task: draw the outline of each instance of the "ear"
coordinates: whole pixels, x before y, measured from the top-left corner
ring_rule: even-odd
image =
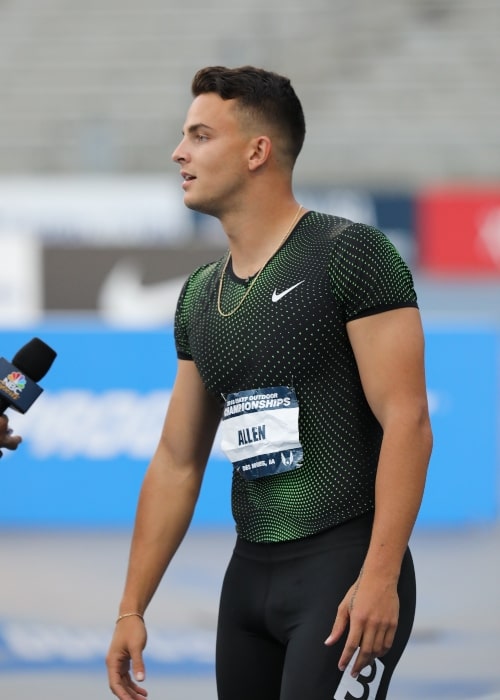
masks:
[[[252,139],[250,146],[250,156],[248,161],[249,169],[253,171],[258,169],[268,161],[272,150],[272,143],[270,138],[266,136],[259,136]]]

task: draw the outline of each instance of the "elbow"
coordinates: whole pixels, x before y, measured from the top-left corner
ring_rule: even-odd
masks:
[[[428,404],[427,400],[420,410],[419,421],[420,429],[422,433],[423,438],[429,448],[429,452],[433,451],[432,450],[433,444],[434,439]]]
[[[395,439],[398,443],[401,439],[404,445],[410,446],[414,454],[419,454],[423,463],[427,464],[430,459],[433,447],[433,434],[431,422],[428,409],[426,403],[395,407],[382,427],[384,435],[384,439]]]
[[[416,428],[415,432],[417,436],[418,443],[421,451],[426,457],[428,462],[431,456],[434,442],[434,439],[431,421],[427,407],[423,407],[416,420]]]
[[[422,431],[422,440],[425,447],[428,455],[428,459],[430,459],[432,453],[434,442],[434,438],[432,428],[430,421],[428,422]]]

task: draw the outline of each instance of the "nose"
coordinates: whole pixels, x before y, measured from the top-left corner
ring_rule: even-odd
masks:
[[[179,164],[186,162],[187,158],[184,152],[183,143],[184,145],[184,139],[181,140],[181,141],[173,152],[171,157],[173,161]]]

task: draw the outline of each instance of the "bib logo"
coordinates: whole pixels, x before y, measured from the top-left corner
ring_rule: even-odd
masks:
[[[19,397],[26,385],[26,378],[22,373],[18,372],[12,372],[0,381],[5,386],[9,393],[13,394],[15,397]]]
[[[293,464],[294,457],[293,452],[294,451],[290,450],[287,457],[282,451],[281,456],[281,463],[286,466],[292,466]]]
[[[342,679],[332,700],[375,700],[383,673],[384,667],[382,663],[379,659],[375,659],[371,665],[364,667],[356,679],[349,675],[354,662],[353,659],[344,672]]]

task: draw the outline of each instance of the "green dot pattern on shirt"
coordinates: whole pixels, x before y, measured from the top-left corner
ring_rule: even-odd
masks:
[[[224,259],[201,267],[188,278],[179,299],[174,328],[178,358],[194,360],[208,391],[220,398],[231,392],[284,385],[294,387],[299,401],[299,434],[304,453],[303,464],[295,470],[250,481],[232,471],[232,510],[239,536],[253,542],[277,542],[306,537],[373,510],[375,477],[382,436],[381,428],[366,402],[345,324],[357,318],[401,307],[418,306],[411,273],[388,238],[377,229],[326,214],[308,212],[301,219],[290,236],[267,264],[240,309],[233,316],[222,318],[217,310],[217,292]],[[246,282],[235,277],[229,264],[223,282],[222,309],[228,312],[238,304],[246,290]]]

